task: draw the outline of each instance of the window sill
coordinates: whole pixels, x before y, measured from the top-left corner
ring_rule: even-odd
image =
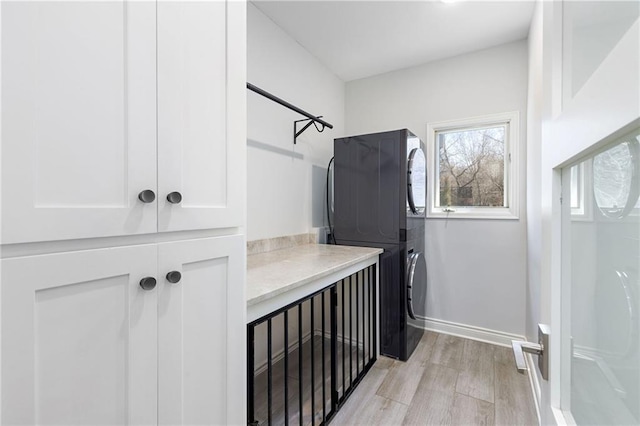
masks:
[[[519,215],[507,208],[485,209],[470,209],[458,208],[451,212],[446,212],[439,208],[435,208],[427,212],[427,218],[432,219],[449,219],[462,220],[466,219],[481,220],[519,220]]]

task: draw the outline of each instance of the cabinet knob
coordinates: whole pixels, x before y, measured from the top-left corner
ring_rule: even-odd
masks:
[[[167,281],[173,284],[178,283],[181,279],[181,273],[178,271],[171,271],[167,273],[166,277]]]
[[[180,192],[172,192],[167,195],[167,199],[170,203],[175,204],[179,204],[182,200],[182,196]]]
[[[141,280],[139,284],[140,286],[143,290],[151,290],[155,288],[156,284],[156,279],[152,277],[146,277],[142,279]]]
[[[151,190],[142,190],[138,195],[138,199],[144,203],[150,203],[154,201],[156,196],[155,197],[155,193]]]

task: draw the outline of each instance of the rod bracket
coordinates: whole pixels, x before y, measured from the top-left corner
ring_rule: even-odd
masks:
[[[294,144],[297,144],[297,138],[308,128],[313,124],[318,132],[324,132],[326,125],[322,124],[320,129],[317,124],[314,120],[309,118],[309,119],[294,120],[294,127],[293,132],[294,140]],[[307,122],[299,131],[298,129],[298,124],[303,122]],[[317,116],[318,120],[324,116]]]

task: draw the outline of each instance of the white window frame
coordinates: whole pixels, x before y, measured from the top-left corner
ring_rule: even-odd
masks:
[[[519,143],[520,138],[519,117],[519,111],[502,113],[430,123],[427,124],[427,158],[429,186],[427,193],[427,218],[464,219],[519,219]],[[505,135],[505,191],[504,195],[507,206],[503,207],[462,207],[458,206],[444,207],[436,207],[436,202],[439,197],[439,158],[438,145],[436,141],[436,133],[441,131],[460,130],[503,125],[507,124],[507,131]]]
[[[591,160],[574,165],[577,171],[577,195],[578,207],[573,207],[573,199],[571,199],[571,221],[593,221],[593,206],[594,202],[593,197],[593,185],[592,164]],[[569,192],[573,193],[573,189]]]

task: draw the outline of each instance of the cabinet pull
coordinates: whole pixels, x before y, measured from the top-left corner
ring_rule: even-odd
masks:
[[[173,284],[178,283],[181,279],[181,273],[178,271],[171,271],[167,273],[166,277],[167,281]]]
[[[142,279],[141,280],[139,284],[140,286],[143,290],[151,290],[155,288],[156,284],[156,279],[152,277],[146,277]]]
[[[155,199],[155,193],[151,190],[142,190],[138,195],[138,199],[144,203],[152,203]]]
[[[167,199],[170,203],[175,204],[179,204],[182,200],[182,196],[180,192],[172,192],[167,195]]]

